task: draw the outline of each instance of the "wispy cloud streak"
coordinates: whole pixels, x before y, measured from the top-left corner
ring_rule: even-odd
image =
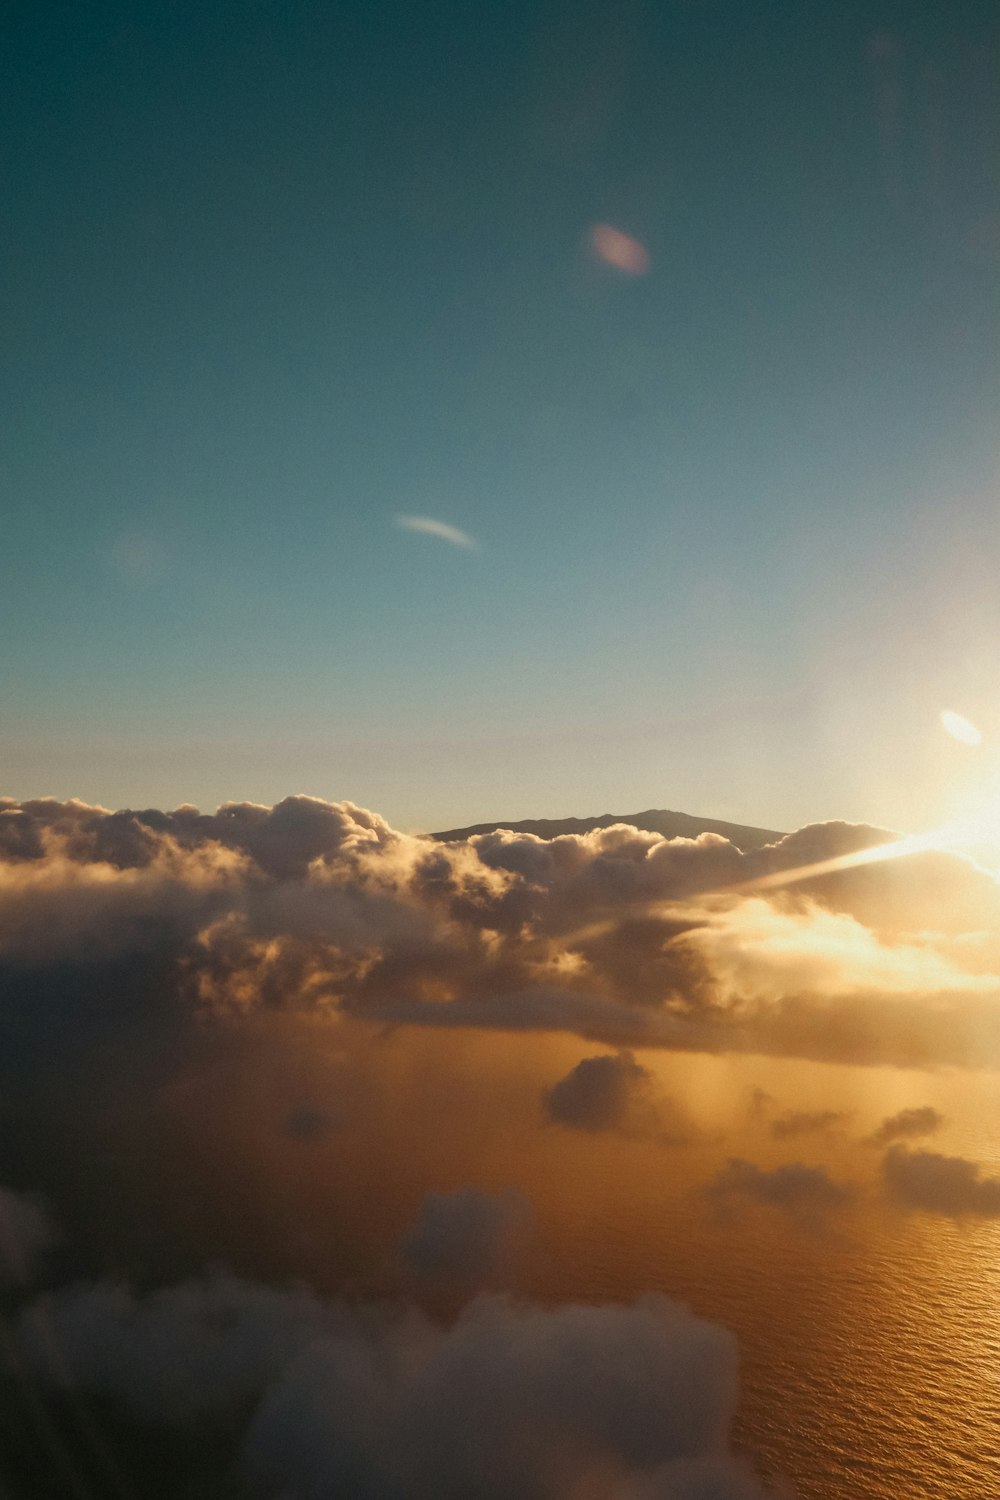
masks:
[[[467,550],[479,550],[479,544],[472,536],[460,529],[445,522],[430,517],[400,515],[396,516],[396,525],[402,529],[439,538],[459,548]]]

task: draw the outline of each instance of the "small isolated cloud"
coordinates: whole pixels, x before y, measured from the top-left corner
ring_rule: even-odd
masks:
[[[108,553],[108,559],[113,569],[132,586],[142,586],[159,582],[167,570],[169,559],[167,551],[160,539],[151,533],[134,530],[122,533],[113,542]]]
[[[826,1131],[846,1120],[846,1112],[829,1110],[821,1111],[788,1111],[771,1122],[771,1134],[777,1139],[783,1139],[795,1136]]]
[[[867,1139],[869,1144],[877,1146],[887,1146],[898,1140],[918,1138],[936,1132],[944,1123],[944,1117],[934,1108],[929,1106],[907,1108],[883,1120],[877,1129]]]
[[[445,522],[430,517],[399,515],[396,519],[396,525],[402,529],[438,538],[447,542],[456,547],[467,550],[478,550],[479,544],[472,536],[460,529]]]
[[[292,1139],[305,1142],[319,1140],[328,1136],[337,1126],[337,1119],[329,1112],[310,1105],[304,1104],[294,1107],[287,1115],[283,1123],[283,1133]]]
[[[756,1119],[762,1119],[776,1103],[774,1096],[757,1085],[752,1091],[748,1108],[752,1117]]]
[[[38,1258],[55,1240],[56,1234],[46,1211],[35,1198],[0,1188],[0,1284],[22,1285],[29,1281]]]
[[[625,1130],[634,1127],[653,1110],[648,1097],[652,1078],[651,1073],[635,1061],[631,1052],[623,1051],[616,1054],[600,1055],[583,1059],[545,1094],[543,1102],[547,1115],[553,1122],[588,1131]]]
[[[831,1179],[824,1168],[796,1162],[783,1163],[769,1171],[743,1158],[731,1158],[704,1190],[707,1196],[721,1209],[730,1211],[741,1204],[752,1203],[801,1214],[819,1215],[843,1206],[853,1197],[853,1189]]]
[[[430,1289],[459,1291],[467,1295],[487,1289],[497,1289],[508,1285],[533,1225],[533,1212],[527,1200],[514,1189],[494,1194],[470,1185],[449,1193],[428,1193],[423,1201],[416,1221],[399,1248],[402,1264]]]
[[[890,1149],[883,1161],[883,1177],[889,1196],[902,1206],[957,1218],[969,1216],[985,1218],[1000,1218],[1000,1179],[984,1177],[978,1164],[965,1158],[948,1156],[926,1151],[910,1151],[898,1145]]]

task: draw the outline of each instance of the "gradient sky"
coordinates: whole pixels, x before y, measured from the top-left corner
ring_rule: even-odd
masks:
[[[144,806],[309,793],[373,805],[402,827],[662,806],[779,827],[835,816],[919,828],[948,813],[961,788],[1000,772],[989,745],[1000,737],[997,410],[1000,393],[1000,16],[994,3],[516,4],[141,3],[18,7],[0,58],[5,183],[0,704],[0,790]],[[648,271],[633,276],[600,262],[589,238],[596,224],[612,225],[646,247]],[[969,715],[986,736],[977,769],[937,722],[944,707]],[[478,545],[398,525],[398,516],[432,518]]]

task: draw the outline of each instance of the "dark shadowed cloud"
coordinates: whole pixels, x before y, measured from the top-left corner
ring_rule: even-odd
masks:
[[[924,1151],[911,1151],[899,1145],[890,1148],[883,1161],[883,1176],[888,1196],[902,1206],[957,1218],[969,1217],[1000,1218],[1000,1179],[983,1176],[981,1167],[971,1160]]]
[[[820,1111],[789,1111],[773,1120],[770,1127],[772,1135],[777,1139],[784,1139],[805,1134],[825,1132],[842,1123],[847,1117],[844,1111],[822,1110]]]
[[[489,1193],[471,1185],[446,1193],[430,1193],[424,1198],[416,1221],[401,1243],[399,1253],[402,1265],[431,1290],[458,1291],[467,1297],[475,1292],[506,1287],[514,1276],[534,1221],[529,1202],[513,1188],[501,1193]]]
[[[735,1367],[730,1337],[659,1297],[647,1297],[632,1305],[546,1308],[495,1297],[481,1297],[447,1330],[415,1325],[390,1329],[379,1339],[323,1340],[308,1349],[267,1392],[251,1424],[245,1447],[245,1466],[267,1495],[290,1491],[309,1500],[336,1495],[408,1500],[426,1496],[475,1496],[479,1500],[557,1500],[568,1493],[628,1494],[697,1495],[697,1472],[714,1475],[714,1494],[722,1499],[761,1491],[724,1452],[725,1430],[735,1396]]]
[[[630,1304],[548,1307],[502,1295],[478,1295],[446,1322],[434,1321],[408,1302],[388,1301],[364,1306],[316,1297],[307,1287],[276,1287],[218,1272],[141,1294],[117,1281],[79,1284],[41,1297],[20,1311],[15,1347],[36,1378],[53,1391],[102,1397],[123,1420],[137,1419],[153,1430],[197,1433],[199,1442],[228,1442],[246,1494],[307,1500],[420,1500],[429,1495],[495,1500],[559,1500],[569,1492],[615,1500],[764,1500],[765,1489],[730,1448],[728,1432],[737,1397],[736,1345],[732,1335],[661,1296],[650,1294]],[[427,1199],[403,1255],[433,1270],[471,1268],[525,1205],[468,1189]]]
[[[652,1074],[636,1061],[629,1051],[585,1058],[547,1092],[543,1102],[549,1120],[587,1131],[624,1130],[643,1123],[644,1119],[654,1112],[650,1097]]]
[[[748,1107],[750,1115],[755,1119],[764,1118],[771,1109],[775,1107],[776,1103],[774,1096],[757,1085],[752,1091]]]
[[[295,1107],[287,1114],[283,1123],[284,1133],[293,1139],[305,1142],[325,1139],[337,1126],[336,1116],[327,1111],[311,1105],[302,1104]]]
[[[906,1108],[891,1116],[885,1118],[874,1132],[868,1138],[868,1143],[877,1146],[886,1146],[897,1140],[913,1139],[931,1134],[939,1130],[945,1122],[943,1116],[932,1106]]]
[[[35,1197],[0,1188],[0,1284],[22,1285],[28,1282],[41,1256],[54,1242],[57,1236],[49,1215],[42,1203]]]
[[[742,1158],[731,1158],[704,1190],[712,1204],[727,1212],[748,1202],[807,1215],[819,1215],[841,1207],[851,1201],[855,1190],[850,1186],[833,1181],[823,1167],[796,1162],[783,1163],[772,1169],[766,1169]]]

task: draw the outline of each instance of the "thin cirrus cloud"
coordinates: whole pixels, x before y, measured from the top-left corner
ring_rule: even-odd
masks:
[[[437,538],[463,550],[479,550],[479,544],[471,535],[456,527],[434,518],[419,516],[399,515],[395,518],[397,526],[405,530]]]

